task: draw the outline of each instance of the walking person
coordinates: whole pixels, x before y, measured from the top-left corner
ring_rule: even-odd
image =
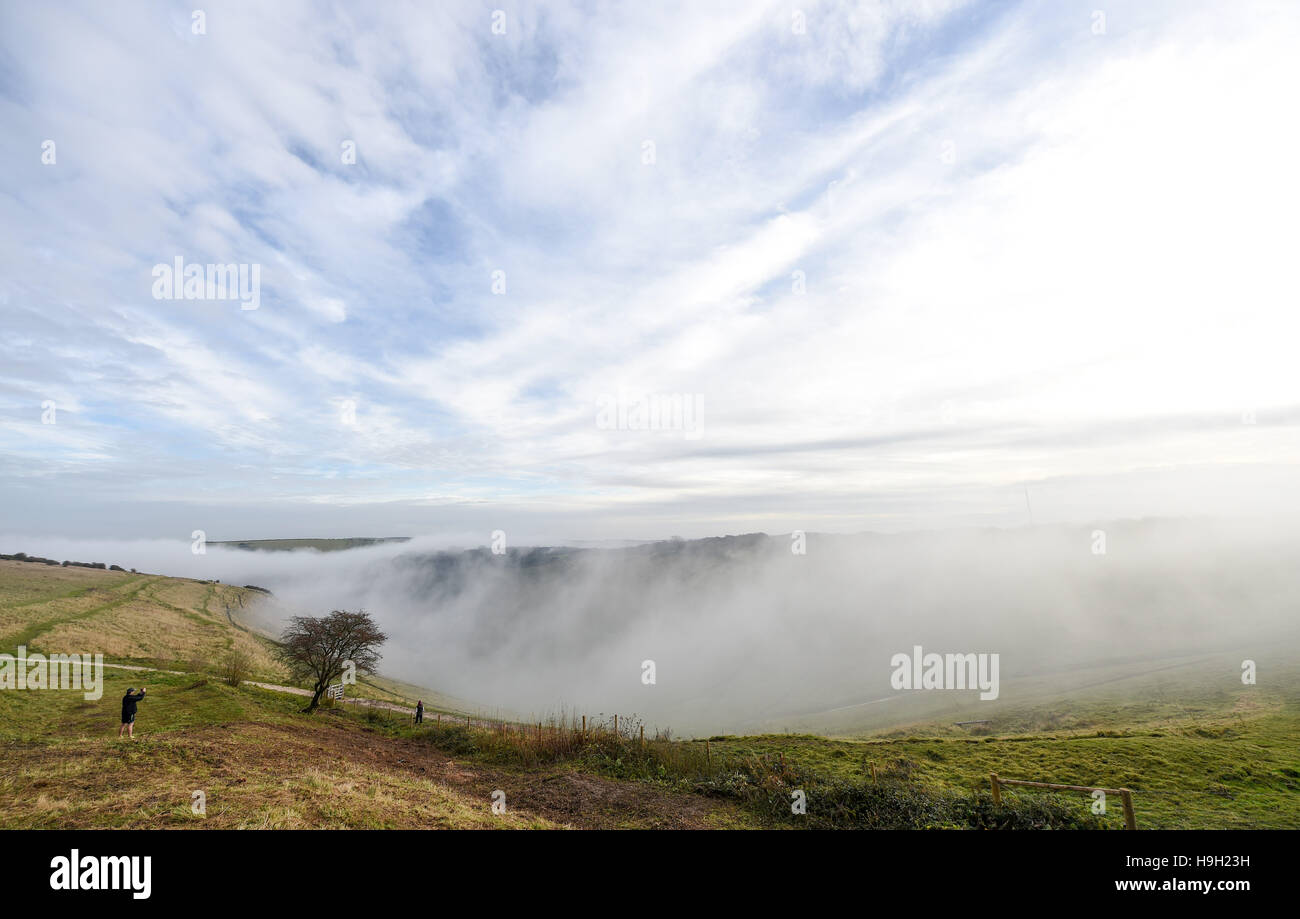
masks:
[[[418,699],[414,717],[415,724],[421,724],[423,719],[423,701]]]
[[[133,730],[137,712],[138,703],[145,697],[146,689],[142,687],[137,695],[133,687],[128,687],[127,691],[122,700],[122,706],[121,725],[119,729],[119,739],[124,731],[133,739]]]

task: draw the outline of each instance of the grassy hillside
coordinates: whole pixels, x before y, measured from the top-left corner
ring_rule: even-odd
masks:
[[[858,739],[831,739],[805,735],[766,735],[720,739],[711,745],[721,753],[780,755],[811,770],[865,780],[874,766],[878,775],[899,776],[920,784],[955,789],[988,789],[990,772],[1007,778],[1132,789],[1140,826],[1152,828],[1300,827],[1300,718],[1297,714],[1297,674],[1293,666],[1286,685],[1252,694],[1197,698],[1189,687],[1188,712],[1134,718],[1126,704],[1111,709],[1103,700],[1080,703],[1072,716],[1092,722],[1090,729],[1023,730],[963,736],[950,724],[917,724]],[[1028,721],[1044,721],[1061,712],[1046,708]],[[1088,796],[1062,794],[1084,809]],[[1117,801],[1107,819],[1118,824]]]
[[[1087,795],[1007,791],[1003,808],[991,805],[987,776],[1132,788],[1140,827],[1300,827],[1300,663],[1282,647],[1259,659],[1259,685],[1243,687],[1237,675],[1242,654],[1116,664],[1107,670],[1045,676],[1004,686],[999,702],[973,705],[955,694],[916,694],[907,701],[921,717],[867,729],[850,728],[834,738],[803,733],[687,740],[641,736],[635,720],[581,726],[577,715],[538,725],[467,726],[457,718],[436,722],[435,711],[466,713],[471,707],[383,677],[368,678],[351,694],[400,703],[424,697],[431,721],[417,728],[399,711],[343,705],[303,716],[300,697],[247,685],[228,687],[208,673],[211,660],[228,648],[243,648],[255,661],[256,679],[274,684],[285,680],[255,611],[264,595],[225,585],[131,573],[0,561],[0,651],[105,652],[109,663],[159,667],[181,674],[107,669],[103,699],[91,702],[70,691],[0,691],[0,826],[267,827],[538,827],[542,826],[1119,827],[1118,801],[1102,816],[1091,815]],[[148,684],[136,742],[116,740],[118,700],[127,685]],[[790,815],[793,790],[807,792],[808,815]],[[506,792],[507,814],[491,814],[491,794]],[[206,794],[206,816],[191,813],[193,791]],[[952,722],[977,718],[989,724],[959,727]]]
[[[107,663],[209,674],[231,648],[244,652],[253,665],[249,679],[276,684],[293,683],[274,653],[274,641],[268,625],[280,612],[270,597],[258,591],[211,582],[90,568],[51,566],[26,562],[0,560],[0,648],[12,652],[21,645],[40,653],[103,653]],[[420,698],[431,711],[478,714],[472,705],[461,700],[378,675],[361,677],[348,695],[410,705]]]
[[[756,822],[734,806],[637,784],[579,775],[565,768],[513,769],[480,764],[384,729],[407,720],[391,712],[336,708],[305,717],[299,698],[244,685],[237,689],[193,675],[148,674],[149,694],[140,706],[136,741],[116,740],[118,700],[128,684],[139,685],[139,674],[109,670],[103,699],[93,703],[67,692],[0,692],[0,826],[7,828],[101,827],[162,828],[495,828],[637,826],[701,827],[751,825]],[[603,811],[587,806],[584,789],[594,790],[611,805]],[[492,814],[492,791],[507,791],[507,813]],[[192,813],[194,791],[205,794],[206,815]]]
[[[211,664],[232,648],[245,652],[252,662],[254,678],[272,681],[285,679],[286,673],[272,655],[273,644],[253,626],[248,610],[263,597],[255,591],[216,583],[141,574],[0,560],[0,646],[11,650],[20,645],[44,653],[100,652],[113,662],[181,670],[192,663]]]
[[[214,656],[231,647],[243,648],[257,661],[255,679],[284,682],[269,640],[249,625],[244,612],[261,595],[225,585],[121,572],[0,561],[0,649],[74,653],[104,651],[107,663],[186,671],[177,673],[106,669],[103,697],[92,701],[75,691],[0,691],[0,827],[224,827],[228,828],[395,827],[514,828],[584,826],[704,827],[754,825],[755,819],[733,805],[647,785],[579,774],[561,765],[538,769],[483,765],[448,755],[404,728],[410,719],[392,710],[340,705],[306,717],[301,697],[245,684],[232,688],[205,672]],[[390,701],[440,698],[424,689],[374,676],[349,694]],[[140,708],[135,741],[117,739],[119,701],[127,687],[145,685],[150,689]],[[500,788],[508,794],[505,814],[492,814],[491,795]],[[206,815],[192,813],[194,791],[206,795]]]
[[[1005,778],[1131,788],[1142,826],[1175,828],[1300,827],[1300,654],[1283,643],[1261,657],[1259,648],[1185,658],[1132,660],[1004,683],[1000,700],[980,703],[961,693],[915,693],[858,711],[851,708],[804,718],[802,723],[822,726],[821,731],[728,738],[712,747],[742,755],[783,755],[792,763],[846,777],[869,777],[874,762],[877,774],[901,775],[929,786],[958,789],[988,788],[991,771]],[[1259,666],[1257,685],[1242,685],[1239,664],[1249,657]],[[956,721],[988,720],[988,724],[957,726]]]

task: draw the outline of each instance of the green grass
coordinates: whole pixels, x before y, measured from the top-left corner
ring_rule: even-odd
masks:
[[[558,718],[540,725],[507,725],[501,730],[448,722],[413,726],[410,721],[376,709],[363,715],[375,730],[391,736],[413,739],[458,758],[535,770],[560,764],[577,772],[661,788],[666,792],[734,803],[748,819],[768,828],[872,829],[983,828],[1104,828],[1104,822],[1047,795],[1035,794],[1005,799],[1003,806],[994,806],[988,792],[968,792],[910,781],[893,774],[877,782],[799,766],[776,755],[754,755],[735,750],[709,752],[703,744],[640,736],[638,722],[621,721],[616,732],[608,721],[583,730],[576,718]],[[807,800],[806,812],[796,814],[791,805],[797,793]]]
[[[580,780],[563,764],[541,769],[467,764],[386,726],[410,723],[408,716],[383,709],[338,704],[311,716],[303,714],[304,697],[243,684],[232,688],[208,673],[203,650],[266,640],[225,615],[225,601],[240,597],[242,589],[196,581],[0,561],[0,636],[28,640],[29,651],[91,651],[110,644],[134,653],[105,654],[106,662],[151,665],[183,673],[127,671],[105,667],[101,697],[87,700],[80,690],[0,691],[0,827],[273,828],[360,828],[705,827],[754,825],[753,819],[729,803],[677,795],[644,783]],[[367,675],[348,695],[400,702],[423,697],[430,715],[471,706],[408,684]],[[135,739],[118,738],[120,700],[128,685],[150,690],[139,706]],[[505,814],[492,813],[490,794],[508,788],[512,804]],[[207,795],[207,814],[195,816],[190,807],[194,789]]]
[[[493,815],[483,796],[445,786],[416,771],[356,756],[370,740],[359,720],[317,717],[301,715],[299,698],[249,687],[234,688],[191,675],[149,674],[144,679],[150,691],[139,707],[135,740],[117,738],[119,700],[127,685],[140,686],[140,675],[106,671],[104,698],[92,702],[73,692],[0,692],[0,825],[9,828],[93,827],[170,828],[224,827],[229,828],[545,827],[555,824],[534,814]],[[199,789],[206,796],[207,814],[192,813],[192,793]]]
[[[925,722],[879,731],[863,737],[834,739],[807,735],[766,735],[722,738],[711,743],[715,750],[738,755],[782,755],[801,768],[853,779],[870,780],[872,763],[878,775],[902,776],[926,786],[958,790],[988,789],[990,772],[1011,779],[1132,789],[1139,825],[1152,828],[1300,828],[1300,667],[1287,657],[1260,661],[1261,684],[1244,687],[1229,664],[1240,656],[1208,659],[1202,669],[1148,680],[1122,690],[1112,687],[1008,706],[989,728],[964,729],[947,722]],[[1087,795],[1058,792],[1084,813],[1090,803]],[[1119,822],[1118,802],[1109,802],[1107,821]]]
[[[1007,779],[1132,789],[1140,828],[1300,828],[1300,663],[1284,647],[1258,659],[1259,683],[1247,686],[1239,680],[1241,653],[1150,664],[1145,673],[1090,674],[1082,688],[1064,691],[1010,692],[989,709],[991,725],[958,727],[950,720],[929,720],[843,737],[796,734],[714,737],[707,745],[714,762],[706,766],[705,741],[650,741],[646,753],[630,738],[612,746],[576,743],[559,736],[573,725],[564,717],[548,723],[540,738],[530,730],[498,736],[450,724],[424,730],[425,738],[456,754],[527,765],[564,760],[578,769],[708,793],[731,784],[753,788],[773,773],[789,772],[808,784],[826,781],[911,788],[981,800],[989,795],[991,772]],[[1008,802],[1039,802],[1049,796],[1074,818],[1090,821],[1092,800],[1087,793],[1026,791],[1012,787],[1003,792]],[[1122,828],[1121,802],[1111,799],[1098,824]],[[970,706],[955,709],[960,720],[970,720]],[[410,732],[410,727],[394,721],[393,731]],[[756,803],[767,808],[772,796]]]
[[[5,637],[6,643],[15,646],[26,646],[32,649],[38,649],[37,638],[55,626],[87,619],[114,609],[137,596],[146,585],[145,578],[137,576],[133,576],[114,585],[114,597],[107,602],[80,611],[59,613],[49,618],[31,622],[23,628]],[[87,592],[87,588],[69,593],[67,597],[83,597]]]
[[[120,700],[128,687],[147,687],[150,691],[139,707],[139,721],[148,733],[175,731],[193,726],[242,720],[253,714],[262,715],[292,711],[292,697],[258,690],[263,698],[250,705],[250,693],[239,693],[212,680],[188,674],[178,675],[105,670],[103,696],[98,700],[86,700],[81,692],[65,691],[0,692],[0,742],[39,743],[73,740],[82,741],[117,733]]]
[[[1007,790],[1001,809],[989,800],[989,777],[1132,789],[1140,828],[1300,828],[1300,655],[1288,648],[1167,660],[1129,661],[1003,683],[1001,699],[987,704],[937,692],[907,698],[913,718],[902,724],[841,721],[840,736],[794,733],[689,740],[639,739],[636,721],[582,735],[569,715],[536,729],[495,731],[436,721],[436,712],[481,714],[469,703],[379,676],[362,678],[348,695],[408,704],[423,697],[429,719],[417,729],[404,714],[343,704],[307,718],[301,696],[220,684],[195,656],[205,648],[254,645],[269,662],[270,642],[224,612],[242,588],[176,579],[0,561],[0,630],[6,643],[44,650],[86,651],[89,636],[136,652],[106,659],[190,671],[179,675],[106,670],[104,695],[95,702],[69,691],[0,692],[0,826],[487,826],[478,795],[502,782],[533,796],[535,807],[507,825],[870,827],[1120,827],[1119,802],[1097,817],[1086,794]],[[118,701],[127,686],[148,685],[135,744],[116,740]],[[588,789],[595,776],[609,803],[578,808],[552,791],[565,782]],[[198,824],[189,812],[186,787],[203,788],[225,808]],[[1242,686],[1238,670],[1244,657],[1258,657],[1259,685]],[[788,808],[793,789],[806,792],[810,812],[797,818]],[[152,645],[131,644],[146,622]],[[952,722],[977,718],[991,723],[960,728]]]
[[[117,738],[119,701],[127,685],[141,686],[141,675],[107,671],[102,699],[89,701],[72,691],[0,692],[0,828],[512,828],[700,826],[753,826],[756,821],[728,803],[678,795],[642,783],[577,781],[567,769],[490,767],[463,757],[451,757],[398,729],[410,720],[392,712],[340,706],[311,716],[301,714],[302,698],[245,685],[237,688],[190,674],[149,674],[143,679],[150,692],[139,706],[135,739]],[[493,790],[506,789],[512,803],[504,815],[491,812]],[[207,814],[195,815],[190,808],[195,789],[206,795]],[[591,802],[571,792],[593,793]]]

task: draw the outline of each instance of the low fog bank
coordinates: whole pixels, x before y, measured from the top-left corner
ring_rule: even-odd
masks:
[[[1086,527],[807,537],[806,554],[793,553],[791,536],[751,535],[604,549],[557,548],[445,551],[419,540],[336,552],[259,552],[209,545],[205,555],[192,555],[189,543],[81,541],[5,536],[3,551],[112,564],[157,573],[263,586],[276,593],[278,615],[353,607],[369,609],[389,634],[382,672],[482,704],[524,714],[553,712],[564,706],[584,712],[638,713],[652,723],[685,731],[737,730],[772,719],[892,696],[890,658],[920,645],[929,653],[999,653],[1004,700],[1007,680],[1094,664],[1257,647],[1261,655],[1278,641],[1294,641],[1300,588],[1300,548],[1295,529],[1237,522],[1156,520]],[[655,661],[656,684],[642,683],[642,663]]]

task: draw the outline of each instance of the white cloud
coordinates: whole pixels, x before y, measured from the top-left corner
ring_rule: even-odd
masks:
[[[31,8],[3,12],[15,89],[3,103],[9,198],[0,226],[5,371],[0,376],[4,488],[75,463],[78,487],[192,502],[197,479],[211,495],[377,508],[375,519],[436,527],[432,518],[383,516],[395,505],[459,500],[556,521],[607,512],[601,536],[691,534],[769,525],[798,507],[830,528],[1018,517],[1005,492],[1027,482],[1072,483],[1087,500],[1057,502],[1061,514],[1198,512],[1203,484],[1177,499],[1121,484],[1162,463],[1191,470],[1245,507],[1239,466],[1296,463],[1295,292],[1289,269],[1299,195],[1288,94],[1297,81],[1295,9],[1261,2],[1226,18],[1203,4],[1117,4],[1098,37],[1086,12],[1026,5],[997,11],[941,3],[805,4],[806,34],[794,33],[787,5],[522,11],[497,42],[480,10],[390,6],[342,18],[307,3],[211,10],[208,35],[173,34],[168,17],[140,9],[51,17]],[[150,300],[147,266],[177,256],[264,265],[262,308]],[[618,390],[702,394],[705,426],[696,440],[596,428],[596,396]],[[58,434],[29,427],[42,398],[77,406]],[[41,166],[32,137],[57,137],[59,165]],[[357,400],[357,425],[340,430],[337,400]],[[661,508],[674,506],[695,532],[662,520]],[[357,163],[341,162],[342,142],[356,143]],[[277,478],[231,472],[273,465]]]

